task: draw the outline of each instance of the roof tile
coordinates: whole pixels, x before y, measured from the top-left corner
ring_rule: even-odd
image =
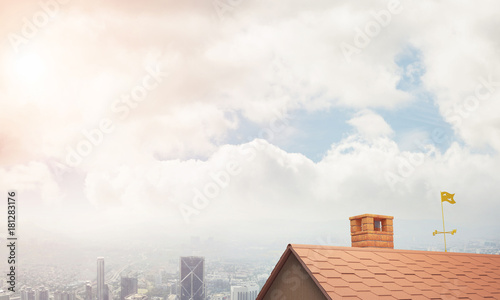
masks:
[[[392,294],[392,292],[386,288],[384,287],[372,287],[370,291],[371,291],[378,296],[388,296]]]
[[[377,295],[369,291],[360,291],[362,292],[357,292],[356,297],[357,295],[358,299],[380,299],[380,296]],[[393,297],[392,299],[394,299]]]
[[[335,270],[343,274],[355,274],[356,272],[356,271],[348,266],[339,266],[335,267]]]
[[[309,251],[309,249],[305,248],[296,248],[294,249],[297,254],[301,257],[308,257]]]
[[[363,282],[363,279],[360,277],[354,274],[342,274],[342,278],[351,283],[354,283]]]
[[[366,279],[371,278],[375,278],[376,275],[371,272],[367,270],[355,270],[356,272],[355,274],[362,278]]]
[[[396,270],[392,270],[390,271],[386,271],[386,274],[391,277],[394,278],[405,278],[405,275],[400,272]]]
[[[410,299],[412,298],[411,295],[403,291],[396,291],[392,293],[392,296],[396,298],[397,299]]]
[[[313,264],[318,268],[322,270],[332,270],[336,269],[336,267],[328,262],[329,261],[317,261],[310,264]]]
[[[350,285],[350,283],[345,280],[341,278],[329,278],[328,283],[329,284],[334,287],[349,287]]]
[[[349,286],[353,289],[359,292],[360,291],[368,291],[372,288],[361,282],[353,282],[352,284],[351,282]]]
[[[334,277],[341,278],[342,276],[343,275],[339,272],[333,269],[334,270],[327,269],[329,270],[322,270],[322,274],[327,277],[330,278],[336,278]]]
[[[420,294],[423,296],[428,298],[429,299],[436,298],[440,298],[440,294],[437,292],[433,290],[422,290]]]
[[[334,292],[342,296],[342,297],[351,296],[356,296],[358,292],[354,290],[349,287],[339,287],[334,289]]]
[[[393,278],[387,275],[383,274],[377,274],[375,278],[376,280],[380,280],[379,281],[384,283],[393,282],[394,280]]]
[[[363,282],[364,283],[369,286],[372,287],[379,287],[383,286],[383,283],[375,279],[367,279],[363,280]]]

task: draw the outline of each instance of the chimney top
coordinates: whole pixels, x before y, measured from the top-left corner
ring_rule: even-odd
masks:
[[[364,214],[362,215],[354,216],[349,218],[351,227],[351,235],[352,247],[360,247],[393,248],[393,221],[394,217],[374,214]]]

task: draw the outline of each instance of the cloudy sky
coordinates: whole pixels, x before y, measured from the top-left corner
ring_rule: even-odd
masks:
[[[200,234],[204,230],[236,235],[308,231],[308,224],[346,221],[346,226],[339,231],[348,238],[348,217],[364,213],[392,215],[397,220],[412,220],[412,230],[441,229],[440,190],[455,193],[456,205],[445,204],[446,221],[466,239],[475,237],[498,238],[500,203],[500,8],[496,1],[313,1],[297,0],[275,3],[260,0],[158,1],[120,1],[46,0],[0,2],[0,189],[19,191],[19,228],[39,227],[49,230],[76,233],[114,233],[152,224],[159,230]]]

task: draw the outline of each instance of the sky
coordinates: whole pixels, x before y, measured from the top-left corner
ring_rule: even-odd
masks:
[[[444,204],[447,227],[459,229],[455,240],[499,239],[500,185],[500,6],[494,1],[300,1],[272,2],[259,0],[161,1],[122,1],[44,0],[0,2],[0,187],[5,198],[8,190],[18,190],[18,229],[28,236],[42,230],[69,235],[101,236],[166,232],[180,236],[261,237],[286,236],[290,244],[306,234],[314,240],[349,239],[348,217],[366,213],[395,216],[396,247],[407,234],[423,244],[437,241],[431,230],[442,230],[440,191],[454,192],[456,204]],[[0,210],[6,216],[4,204]]]

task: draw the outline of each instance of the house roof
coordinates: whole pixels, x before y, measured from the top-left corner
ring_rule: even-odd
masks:
[[[271,286],[287,258],[291,255],[295,256],[323,293],[327,299],[486,299],[491,298],[500,300],[500,255],[400,250],[395,249],[297,245],[289,245],[267,281],[257,299],[262,299]]]

